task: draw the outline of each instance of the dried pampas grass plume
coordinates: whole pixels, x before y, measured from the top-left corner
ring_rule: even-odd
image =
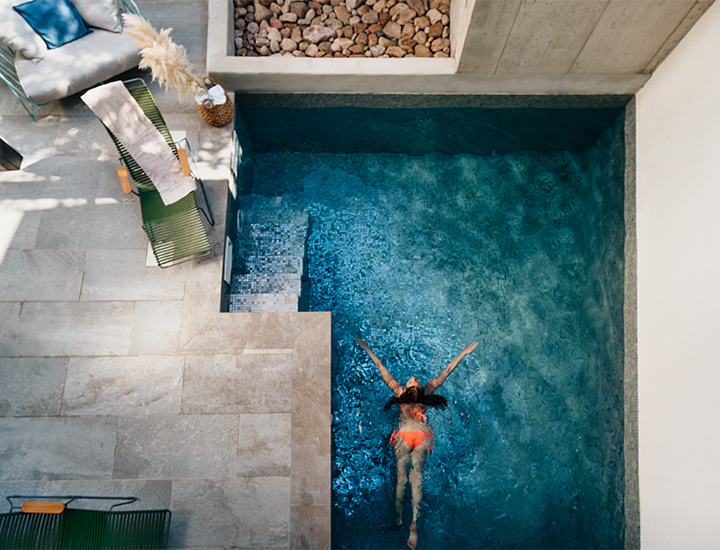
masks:
[[[175,44],[170,37],[171,28],[157,32],[147,20],[139,16],[125,13],[123,17],[126,33],[141,49],[141,60],[138,66],[142,69],[150,69],[153,79],[166,88],[172,88],[176,90],[180,98],[202,94],[205,89],[200,79],[193,74],[186,50],[182,45]]]

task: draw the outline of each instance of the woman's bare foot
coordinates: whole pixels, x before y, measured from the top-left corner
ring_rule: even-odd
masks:
[[[403,522],[402,515],[401,513],[396,516],[396,518],[395,523],[392,528],[394,530],[400,530],[400,527],[401,529]]]
[[[410,534],[407,543],[409,547],[413,550],[415,550],[417,546],[417,537],[418,539],[417,529],[415,524],[410,525]]]

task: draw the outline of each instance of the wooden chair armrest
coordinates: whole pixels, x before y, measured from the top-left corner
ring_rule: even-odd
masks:
[[[30,501],[23,504],[21,508],[22,512],[27,513],[42,513],[59,514],[63,512],[65,508],[65,504],[58,502],[44,502]]]
[[[130,194],[132,191],[127,170],[125,166],[119,166],[117,170],[120,181],[124,194]]]
[[[178,156],[182,169],[183,175],[187,176],[190,175],[191,171],[187,156],[186,150],[183,148],[177,148]]]

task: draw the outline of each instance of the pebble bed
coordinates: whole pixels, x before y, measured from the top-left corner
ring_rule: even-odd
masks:
[[[305,1],[296,0],[235,0],[235,43],[237,56],[270,56],[291,55],[297,57],[367,57],[371,58],[434,57],[450,57],[450,51],[450,0],[316,0]]]

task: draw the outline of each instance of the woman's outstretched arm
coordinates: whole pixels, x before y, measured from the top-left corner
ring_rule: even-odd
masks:
[[[380,371],[383,380],[386,384],[393,392],[396,397],[403,393],[403,388],[392,376],[387,369],[364,341],[357,337],[355,337],[358,344],[367,354]]]
[[[427,396],[431,394],[444,383],[448,375],[456,368],[463,358],[474,350],[477,346],[479,342],[474,342],[465,347],[461,353],[447,365],[443,371],[439,375],[428,382],[424,388],[424,392]]]

